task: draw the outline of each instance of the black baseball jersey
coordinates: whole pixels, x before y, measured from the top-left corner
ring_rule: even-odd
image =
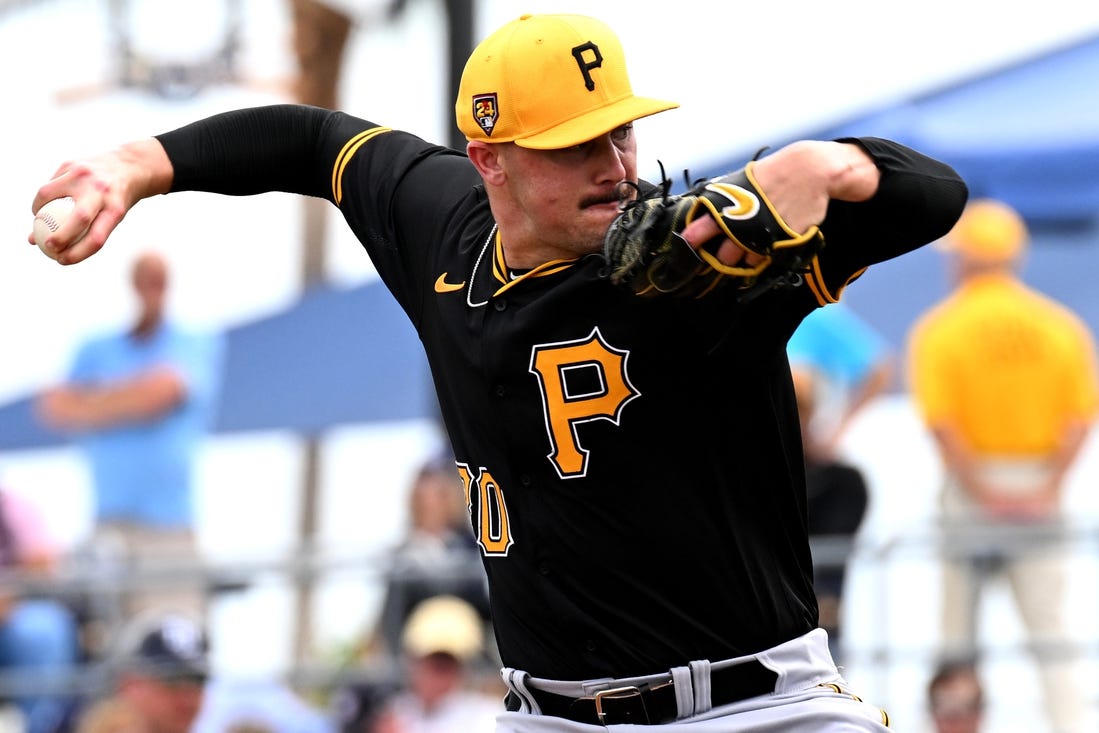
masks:
[[[609,283],[602,255],[551,263],[521,274],[509,273],[481,179],[464,154],[347,115],[311,108],[277,106],[222,115],[159,137],[176,167],[174,190],[197,189],[239,195],[279,189],[327,198],[337,205],[419,333],[431,366],[447,431],[466,487],[470,520],[489,577],[494,629],[503,663],[543,678],[581,679],[649,674],[697,659],[717,660],[762,650],[808,632],[818,623],[805,506],[805,484],[798,416],[784,345],[806,313],[831,299],[867,266],[930,241],[947,231],[965,203],[965,186],[950,168],[892,142],[860,139],[884,173],[878,195],[862,205],[833,202],[822,228],[827,243],[805,282],[739,304],[730,286],[701,299],[640,299]]]

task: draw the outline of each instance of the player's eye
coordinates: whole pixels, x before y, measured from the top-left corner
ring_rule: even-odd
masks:
[[[632,134],[633,127],[633,123],[631,122],[614,129],[608,133],[612,143],[619,147],[624,143],[629,140]],[[591,150],[600,139],[597,138],[572,147],[570,150],[581,152]]]
[[[617,128],[610,133],[612,141],[616,144],[620,144],[629,140],[632,134],[633,128],[633,123],[631,122]]]
[[[596,151],[605,149],[608,141],[615,148],[620,151],[625,150],[632,136],[633,124],[627,123],[603,135],[576,145],[554,151],[554,156],[559,159],[577,162],[586,158]]]

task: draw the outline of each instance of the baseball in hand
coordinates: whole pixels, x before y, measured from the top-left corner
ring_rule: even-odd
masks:
[[[53,259],[54,255],[44,247],[46,238],[60,229],[69,217],[75,206],[74,200],[70,197],[63,197],[48,202],[41,207],[36,214],[33,226],[33,230],[35,241],[42,252]]]

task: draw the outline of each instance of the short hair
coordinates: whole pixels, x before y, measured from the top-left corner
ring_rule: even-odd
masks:
[[[936,696],[938,692],[956,679],[972,679],[975,694],[974,704],[977,711],[983,710],[985,702],[983,690],[975,661],[971,659],[951,659],[940,662],[929,681],[927,690],[929,706],[933,712],[936,707]]]

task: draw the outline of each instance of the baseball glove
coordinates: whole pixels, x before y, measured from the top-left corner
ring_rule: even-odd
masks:
[[[698,298],[731,281],[742,291],[740,299],[748,299],[774,287],[799,283],[811,260],[824,245],[824,238],[816,225],[801,233],[794,232],[774,209],[753,175],[754,160],[742,169],[722,177],[698,182],[683,195],[669,195],[670,182],[667,178],[650,197],[633,196],[637,185],[626,183],[620,212],[605,234],[602,251],[609,265],[610,280],[641,296],[674,295]],[[723,233],[695,249],[678,233],[702,214],[712,217]],[[729,266],[721,262],[715,255],[724,238],[763,258],[758,264]]]

